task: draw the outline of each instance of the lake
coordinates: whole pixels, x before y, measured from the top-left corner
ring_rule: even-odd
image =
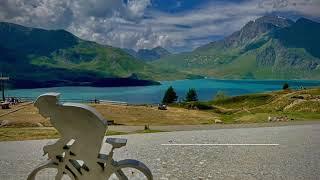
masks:
[[[200,100],[212,100],[216,93],[220,91],[224,92],[226,95],[231,96],[260,92],[280,90],[285,82],[288,82],[291,88],[310,87],[320,86],[320,81],[304,80],[292,80],[288,81],[280,80],[227,80],[205,79],[199,79],[196,80],[161,81],[162,85],[156,86],[132,87],[114,87],[110,88],[92,87],[58,87],[50,88],[26,89],[10,90],[6,91],[6,95],[12,97],[28,97],[34,99],[41,94],[49,92],[56,92],[61,93],[61,100],[66,101],[71,101],[76,102],[95,99],[103,100],[120,101],[126,102],[132,104],[155,104],[160,102],[166,90],[169,86],[173,86],[181,100],[183,99],[189,88],[196,88]]]

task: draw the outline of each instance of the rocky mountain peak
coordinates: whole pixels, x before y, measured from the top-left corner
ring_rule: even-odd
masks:
[[[131,49],[125,49],[126,52],[139,59],[146,61],[153,61],[169,55],[172,54],[169,51],[164,48],[160,46],[159,46],[152,49],[141,49],[137,51],[135,51]]]
[[[301,26],[306,25],[317,24],[319,24],[309,19],[305,18],[300,18],[296,21],[295,25],[303,25]]]
[[[225,44],[228,48],[232,46],[236,47],[244,45],[258,37],[259,37],[264,34],[274,30],[290,26],[295,23],[293,21],[279,16],[271,15],[268,15],[261,17],[253,21],[248,22],[241,30],[234,33],[230,36],[225,39]]]
[[[294,22],[291,20],[280,16],[272,15],[266,15],[264,16],[263,16],[255,20],[254,22],[260,24],[271,24],[277,27],[281,28],[291,26]]]

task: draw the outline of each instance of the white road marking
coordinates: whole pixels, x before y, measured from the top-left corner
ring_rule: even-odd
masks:
[[[281,144],[160,144],[163,146],[278,146]]]

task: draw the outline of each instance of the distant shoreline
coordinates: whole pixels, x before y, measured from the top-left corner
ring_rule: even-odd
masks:
[[[82,87],[80,86],[97,87],[129,87],[142,86],[146,86],[161,85],[161,83],[157,81],[149,80],[145,80],[129,78],[98,78],[91,81],[85,81],[73,80],[75,81],[67,80],[59,80],[37,81],[33,80],[15,79],[11,79],[9,83],[10,88],[13,89],[28,89],[47,88],[60,87],[77,86]]]
[[[136,87],[149,86],[162,85],[162,83],[171,82],[187,81],[202,80],[208,80],[224,82],[224,81],[229,82],[237,82],[242,83],[255,81],[256,83],[259,82],[263,83],[264,82],[285,82],[294,83],[294,85],[299,84],[300,81],[303,81],[303,84],[309,84],[308,86],[320,86],[320,80],[304,79],[220,79],[212,77],[206,77],[208,78],[190,79],[167,80],[159,81],[141,79],[123,78],[103,78],[90,81],[83,82],[79,81],[59,80],[37,81],[31,80],[15,79],[11,79],[9,83],[9,87],[13,90],[28,89],[48,88],[61,87],[71,87],[75,86],[84,87]]]
[[[135,86],[137,85],[129,86],[111,86],[107,87],[99,86],[101,87],[95,86],[95,87],[83,85],[84,86],[63,86],[55,87],[57,86],[37,88],[8,89],[5,93],[7,97],[23,97],[29,100],[33,100],[43,93],[52,92],[56,92],[61,93],[61,100],[72,102],[87,102],[95,99],[99,100],[116,101],[126,102],[129,104],[157,104],[161,102],[165,91],[171,85],[176,91],[180,99],[184,98],[186,91],[190,88],[196,88],[200,101],[210,101],[218,92],[222,92],[228,96],[245,95],[255,93],[271,92],[281,90],[284,82],[288,82],[292,89],[298,89],[320,87],[320,81],[245,81],[223,80],[207,79],[205,80],[191,80],[169,81],[162,81],[157,85],[153,85]]]

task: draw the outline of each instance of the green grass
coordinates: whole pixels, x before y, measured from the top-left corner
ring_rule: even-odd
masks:
[[[121,135],[124,135],[129,133],[123,132],[113,131],[107,130],[106,135],[107,136]]]
[[[268,103],[273,97],[273,95],[269,94],[253,94],[249,95],[245,95],[241,96],[229,97],[222,99],[212,101],[212,103],[213,105],[222,106],[226,108],[249,108],[259,106]]]
[[[210,104],[212,103],[208,102],[183,102],[181,103],[174,103],[169,105],[172,107],[182,107],[186,109],[190,109],[207,110],[211,110],[215,108]]]
[[[149,129],[150,130],[140,130],[133,132],[136,133],[142,134],[145,133],[153,133],[166,132],[166,131],[157,130],[153,130]]]

